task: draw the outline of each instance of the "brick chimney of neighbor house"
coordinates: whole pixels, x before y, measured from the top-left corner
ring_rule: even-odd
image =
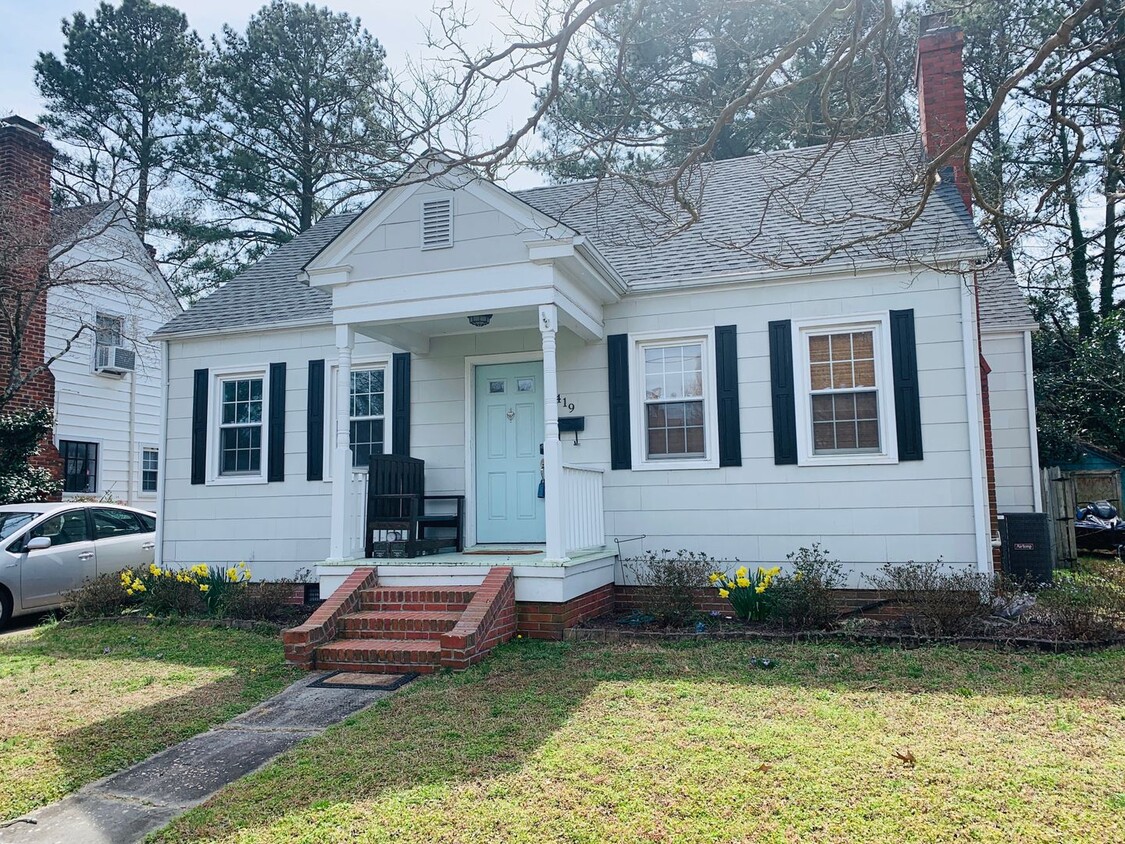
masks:
[[[916,74],[919,103],[919,128],[925,153],[931,159],[939,155],[965,133],[967,125],[967,109],[964,82],[963,47],[964,37],[962,29],[951,22],[951,12],[946,11],[923,16],[920,21]],[[992,534],[998,533],[998,519],[989,384],[990,367],[985,358],[978,338],[987,493]],[[955,183],[967,210],[972,213],[972,195],[964,164],[964,157],[959,155],[951,163]],[[993,548],[993,563],[998,572],[1000,565],[1000,549]],[[977,288],[976,304],[978,323],[980,318],[979,285]]]
[[[16,287],[22,282],[34,284],[34,274],[40,273],[49,259],[49,236],[51,221],[51,168],[55,150],[43,137],[43,127],[19,116],[11,116],[0,120],[0,190],[7,194],[5,201],[11,203],[19,216],[19,230],[14,236],[26,243],[43,245],[18,271],[20,277],[0,279],[0,283],[9,288]],[[25,327],[21,358],[25,368],[31,368],[45,360],[46,324],[46,302],[44,297]],[[47,407],[53,409],[55,404],[55,385],[53,373],[45,371],[23,386],[8,407],[15,408]],[[59,471],[61,460],[52,442],[44,442],[36,464]],[[7,339],[0,336],[0,355],[8,356]]]
[[[961,28],[951,23],[951,13],[947,11],[921,16],[915,75],[919,102],[919,125],[924,151],[930,159],[937,157],[966,132],[966,101],[964,85],[963,47],[964,35]],[[957,156],[952,162],[955,183],[967,208],[971,209],[971,192],[962,156]]]

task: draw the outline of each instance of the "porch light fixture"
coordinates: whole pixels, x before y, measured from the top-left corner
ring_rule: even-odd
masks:
[[[467,317],[469,323],[475,327],[484,327],[489,325],[493,315],[491,314],[478,314],[476,315],[471,315]]]

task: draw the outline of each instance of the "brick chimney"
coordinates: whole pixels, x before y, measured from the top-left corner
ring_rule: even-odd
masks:
[[[915,76],[919,101],[919,126],[924,150],[928,158],[933,159],[943,152],[966,132],[966,103],[962,54],[964,35],[961,28],[951,23],[952,14],[946,11],[921,16]],[[971,211],[971,191],[965,171],[963,156],[958,155],[952,162],[955,183],[967,208]]]
[[[7,277],[0,279],[0,294],[23,287],[33,289],[49,258],[49,244],[51,221],[51,168],[55,150],[43,137],[43,127],[22,117],[12,116],[0,120],[0,188],[8,224],[14,229],[11,235],[24,249],[30,248],[19,266],[6,268]],[[20,361],[26,370],[45,361],[46,299],[44,295],[24,326]],[[55,384],[52,372],[44,371],[21,388],[7,409],[42,407],[55,408]],[[59,471],[61,461],[53,443],[44,442],[35,464]],[[6,370],[6,359],[9,354],[8,337],[0,336],[0,362]]]

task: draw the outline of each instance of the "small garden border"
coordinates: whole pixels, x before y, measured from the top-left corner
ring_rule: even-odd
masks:
[[[291,625],[257,620],[222,618],[206,618],[167,616],[116,615],[91,618],[64,618],[58,621],[59,625],[76,626],[84,626],[96,624],[112,623],[142,625],[184,625],[202,627],[236,629],[257,632],[279,634]]]
[[[574,627],[564,630],[564,641],[624,642],[635,641],[721,640],[726,639],[757,641],[783,644],[804,642],[821,643],[839,642],[877,646],[895,646],[908,649],[940,645],[953,646],[969,650],[1027,650],[1056,653],[1099,650],[1125,645],[1125,636],[1106,640],[1056,640],[1021,637],[953,636],[931,636],[908,633],[867,633],[843,630],[793,632],[758,630],[705,631],[645,631],[598,627]]]

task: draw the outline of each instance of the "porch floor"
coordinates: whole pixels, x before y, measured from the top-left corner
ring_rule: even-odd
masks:
[[[573,553],[566,562],[548,562],[544,557],[544,546],[540,544],[500,545],[481,544],[470,547],[461,552],[452,551],[411,558],[358,558],[340,561],[329,561],[318,563],[317,568],[322,571],[337,567],[346,567],[350,570],[360,565],[380,568],[406,566],[413,567],[432,567],[465,566],[488,568],[501,565],[525,567],[566,568],[617,555],[615,547],[606,546]]]

